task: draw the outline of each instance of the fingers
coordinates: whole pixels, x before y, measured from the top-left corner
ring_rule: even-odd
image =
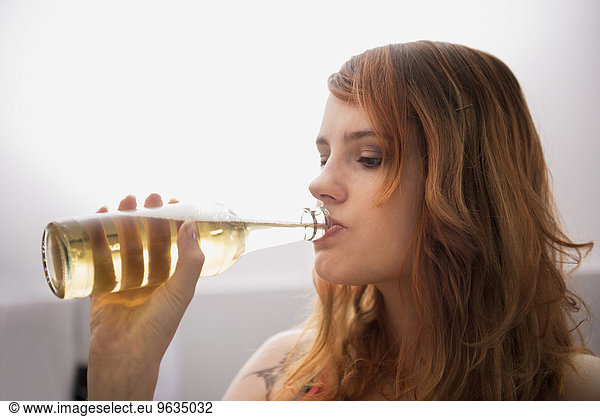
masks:
[[[120,211],[128,211],[135,210],[137,206],[136,197],[132,195],[129,195],[123,199],[120,203],[118,209]]]
[[[160,195],[156,193],[153,193],[148,196],[145,202],[144,206],[147,207],[158,207],[163,205],[162,199]],[[168,202],[168,204],[174,204],[179,203],[179,200],[175,198],[170,198]]]
[[[119,211],[128,211],[135,210],[137,207],[136,197],[132,195],[129,195],[120,201],[118,208]],[[108,212],[108,208],[107,206],[103,206],[96,212],[99,213],[106,213]]]
[[[132,195],[129,195],[120,201],[118,208],[119,211],[127,211],[136,210],[137,206],[136,196]],[[153,208],[160,207],[164,204],[160,195],[156,193],[151,193],[146,199],[144,203],[144,207],[149,208]],[[108,207],[106,206],[102,206],[96,213],[108,213]],[[175,204],[180,202],[174,198],[170,198],[167,204]]]
[[[171,256],[170,252],[171,244],[171,233],[169,223],[162,219],[152,218],[143,219],[147,227],[148,239],[148,281],[150,285],[158,284],[167,280],[170,274],[171,264]],[[144,203],[144,208],[155,208],[162,207],[163,203],[160,195],[156,193],[152,193],[146,199]]]
[[[166,289],[176,301],[185,307],[192,299],[198,278],[199,278],[205,257],[199,246],[197,228],[195,223],[187,220],[182,226],[179,231],[177,240],[179,256],[175,272],[165,285]]]
[[[151,193],[146,199],[144,205],[144,207],[148,208],[159,207],[163,205],[162,199],[160,195],[156,193]]]

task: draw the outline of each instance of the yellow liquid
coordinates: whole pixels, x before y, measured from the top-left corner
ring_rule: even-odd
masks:
[[[112,214],[91,216],[50,223],[45,229],[42,244],[43,264],[49,286],[58,297],[67,299],[83,297],[100,293],[113,292],[158,285],[166,281],[174,272],[178,257],[177,242],[177,233],[184,221],[159,218]],[[197,221],[197,228],[201,248],[205,255],[205,262],[200,276],[204,277],[219,274],[232,267],[245,251],[247,241],[251,231],[268,231],[274,229],[290,229],[287,237],[289,242],[304,239],[305,226],[298,224],[282,224],[231,222]]]

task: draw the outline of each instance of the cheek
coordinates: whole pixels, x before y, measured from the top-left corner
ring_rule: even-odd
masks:
[[[370,237],[365,239],[364,251],[363,255],[369,266],[370,273],[376,280],[385,281],[392,279],[397,279],[400,275],[401,268],[403,259],[409,244],[410,237],[410,233],[406,233],[406,228],[401,225],[388,225],[378,231],[374,230]]]
[[[333,283],[347,285],[367,285],[399,278],[402,261],[406,245],[402,236],[398,234],[396,230],[391,231],[389,227],[381,228],[371,225],[363,229],[364,233],[353,235],[352,240],[328,249],[316,251],[314,263],[315,272],[323,280]]]
[[[363,230],[364,236],[361,237],[364,258],[369,263],[372,275],[377,275],[381,281],[397,279],[401,276],[403,264],[407,267],[410,259],[411,242],[413,238],[418,215],[418,211],[412,199],[402,200],[403,196],[398,193],[385,205],[381,209],[377,216],[373,216],[373,222]]]

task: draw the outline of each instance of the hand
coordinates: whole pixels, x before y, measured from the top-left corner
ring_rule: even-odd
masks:
[[[154,393],[160,362],[173,337],[186,309],[193,297],[197,280],[204,262],[204,256],[198,244],[197,231],[194,222],[184,222],[179,231],[177,241],[179,256],[176,268],[172,277],[160,286],[91,296],[90,321],[90,345],[88,371],[88,395],[90,400],[151,400]],[[128,196],[119,204],[119,210],[136,210],[136,202],[134,197]],[[163,205],[159,195],[153,194],[146,199],[145,207],[158,207]],[[107,208],[102,208],[98,212],[106,212]]]

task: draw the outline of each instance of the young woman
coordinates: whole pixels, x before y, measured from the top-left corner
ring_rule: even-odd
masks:
[[[310,192],[331,212],[334,226],[315,243],[314,281],[318,296],[313,314],[303,328],[274,335],[255,353],[233,381],[223,399],[257,400],[274,399],[338,400],[399,399],[469,400],[600,399],[600,361],[581,345],[572,316],[584,303],[565,287],[566,268],[578,263],[593,244],[574,244],[560,229],[554,207],[541,145],[518,82],[507,66],[491,55],[462,46],[444,43],[417,42],[380,47],[351,58],[329,81],[330,96],[316,143],[321,159],[322,173],[310,184]],[[92,298],[89,373],[89,399],[152,399],[160,361],[193,294],[203,259],[190,224],[185,224],[178,235],[180,259],[174,276],[163,286],[124,294],[106,294]],[[121,202],[120,210],[135,209],[135,200],[129,196]],[[161,206],[160,196],[150,195],[145,206]]]

